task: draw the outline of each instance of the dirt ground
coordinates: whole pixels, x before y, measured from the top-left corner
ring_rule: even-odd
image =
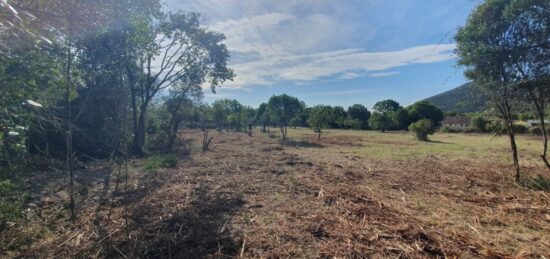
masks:
[[[392,258],[550,258],[550,193],[526,189],[514,184],[512,170],[507,163],[466,159],[446,160],[430,155],[421,155],[405,161],[361,156],[341,151],[341,146],[368,146],[368,137],[327,135],[318,143],[313,135],[281,144],[276,137],[257,133],[252,138],[243,133],[212,133],[215,138],[211,151],[204,153],[197,151],[202,140],[200,131],[185,131],[182,136],[192,151],[190,155],[182,155],[177,169],[161,169],[155,172],[145,173],[141,171],[143,160],[131,161],[128,168],[129,180],[124,180],[124,171],[100,161],[81,168],[77,176],[79,197],[78,220],[71,225],[64,203],[67,199],[63,184],[63,172],[52,173],[36,172],[28,184],[36,200],[27,206],[26,221],[9,227],[0,234],[0,257],[49,258],[113,258]]]

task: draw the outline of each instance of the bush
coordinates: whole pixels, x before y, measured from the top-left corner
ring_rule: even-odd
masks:
[[[522,134],[524,133],[528,133],[529,131],[528,127],[524,125],[520,124],[513,124],[512,128],[515,134],[516,133]]]
[[[421,119],[414,123],[413,123],[409,126],[409,130],[413,132],[418,140],[423,141],[428,141],[428,135],[435,133],[434,127],[432,122],[428,119]]]
[[[496,134],[506,134],[507,130],[505,125],[499,120],[493,120],[486,124],[486,127],[487,131]]]
[[[471,120],[471,126],[473,130],[479,133],[486,132],[487,130],[487,120],[483,117],[479,115],[474,117]]]
[[[155,156],[151,157],[144,163],[143,168],[145,172],[153,172],[160,168],[177,168],[178,162],[179,161],[177,157],[178,156],[176,156],[172,154],[168,154],[170,155]]]

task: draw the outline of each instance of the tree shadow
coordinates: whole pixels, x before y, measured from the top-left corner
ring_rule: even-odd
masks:
[[[189,205],[177,214],[167,215],[158,211],[158,207],[147,205],[136,208],[132,216],[133,222],[132,229],[139,229],[139,244],[133,254],[142,258],[200,258],[228,256],[232,257],[238,255],[241,244],[241,240],[234,240],[230,232],[230,219],[244,205],[244,201],[239,197],[235,197],[226,193],[210,193],[206,187],[199,187],[194,191],[197,195]],[[159,214],[163,216],[158,221]]]
[[[291,140],[287,140],[281,143],[281,144],[285,146],[301,148],[322,148],[325,146],[323,145],[318,143],[314,143],[306,141],[300,140],[301,141]]]

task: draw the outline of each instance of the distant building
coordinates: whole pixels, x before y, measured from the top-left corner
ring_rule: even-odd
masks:
[[[540,120],[528,120],[527,122],[527,126],[530,128],[539,127],[541,126],[541,124]],[[544,122],[546,127],[548,128],[550,125],[550,120],[545,120]]]
[[[448,116],[450,117],[445,117],[441,123],[443,127],[446,127],[458,129],[466,129],[470,124],[470,120],[468,117],[462,116]]]

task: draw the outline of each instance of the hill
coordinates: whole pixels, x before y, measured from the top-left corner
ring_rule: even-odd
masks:
[[[470,82],[458,87],[448,91],[431,97],[426,99],[425,100],[438,107],[445,112],[473,112],[482,111],[484,107],[487,100],[486,96],[477,88]]]

